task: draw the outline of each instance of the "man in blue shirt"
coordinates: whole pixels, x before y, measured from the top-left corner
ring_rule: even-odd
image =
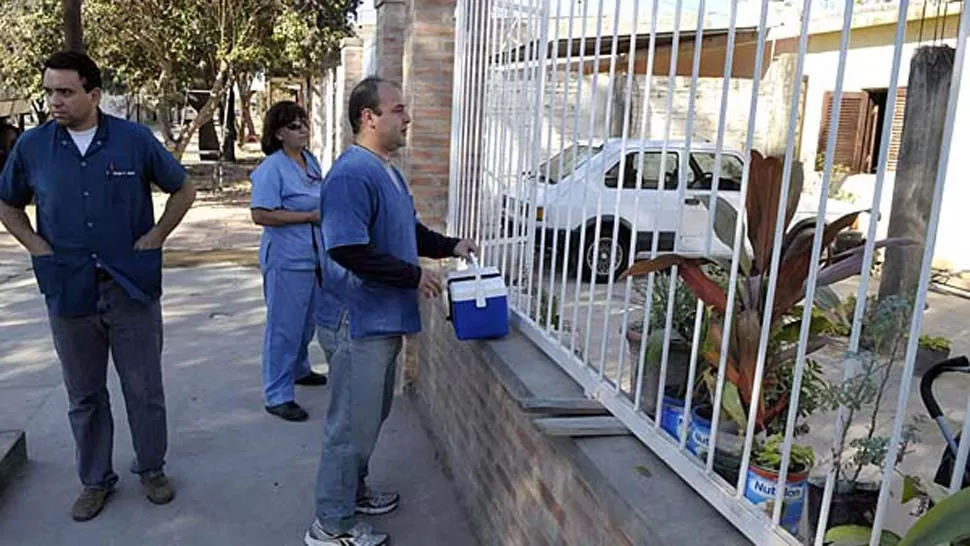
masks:
[[[405,144],[410,119],[399,86],[378,78],[367,78],[356,86],[350,95],[348,111],[356,142],[335,161],[321,187],[321,227],[325,251],[323,304],[318,306],[318,336],[330,366],[331,393],[316,487],[316,518],[304,536],[307,546],[380,546],[389,538],[356,519],[357,514],[385,514],[398,507],[399,494],[374,492],[366,483],[369,460],[383,423],[391,411],[396,364],[404,335],[421,331],[418,292],[429,298],[439,296],[443,286],[435,272],[419,267],[419,256],[438,259],[453,256],[468,257],[478,249],[473,241],[448,238],[427,229],[417,218],[413,199],[401,174],[389,161],[391,154]]]
[[[161,370],[162,320],[159,300],[162,289],[162,244],[194,202],[195,192],[182,166],[145,127],[104,114],[99,109],[102,82],[100,70],[92,60],[79,52],[62,52],[54,55],[44,64],[43,85],[53,120],[29,131],[18,140],[0,175],[0,222],[30,252],[37,283],[46,300],[53,341],[61,365],[70,405],[69,418],[77,449],[77,469],[83,489],[71,512],[76,521],[86,521],[99,514],[119,478],[112,469],[113,424],[106,381],[109,349],[122,385],[136,458],[130,470],[139,474],[150,502],[163,505],[174,499],[174,489],[163,471],[167,440],[166,412]],[[158,222],[154,222],[151,182],[171,195]],[[33,228],[24,209],[33,201],[36,205],[37,232]]]

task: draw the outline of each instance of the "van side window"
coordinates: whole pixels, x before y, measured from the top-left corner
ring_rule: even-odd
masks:
[[[696,190],[711,190],[715,165],[715,154],[710,152],[695,152],[691,154],[693,159],[688,178],[688,188]],[[739,191],[743,174],[743,165],[740,159],[733,155],[722,153],[721,158],[721,166],[719,191]]]
[[[641,180],[639,188],[645,190],[656,190],[660,187],[659,178],[662,154],[658,152],[643,152],[643,158]],[[637,189],[638,171],[640,164],[640,152],[628,152],[625,158],[626,165],[623,174],[622,189]],[[665,170],[666,171],[664,190],[677,190],[678,179],[676,175],[678,162],[678,154],[674,152],[667,152],[666,157]],[[608,188],[615,188],[619,187],[620,162],[618,162],[606,172],[604,183]]]

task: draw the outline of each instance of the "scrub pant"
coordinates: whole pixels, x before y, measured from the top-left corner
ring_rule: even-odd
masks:
[[[356,500],[367,493],[366,480],[370,458],[383,424],[389,415],[392,407],[397,357],[403,345],[403,336],[396,336],[350,339],[348,318],[345,312],[338,329],[333,329],[321,326],[318,330],[318,339],[330,364],[331,395],[324,428],[323,446],[319,463],[316,490],[316,517],[326,531],[335,534],[347,531],[356,524]]]
[[[263,274],[264,296],[267,308],[267,316],[262,357],[264,398],[267,406],[274,406],[295,400],[294,381],[311,373],[308,352],[308,345],[312,339],[315,327],[314,313],[318,289],[317,280],[313,270],[291,270],[276,268],[266,268]]]
[[[123,287],[110,279],[98,282],[97,312],[92,315],[77,317],[64,317],[48,314],[55,349],[60,361],[70,407],[68,415],[76,446],[76,463],[80,480],[84,486],[110,488],[119,480],[113,470],[112,459],[114,426],[106,383],[109,350],[120,380],[133,445],[136,457],[131,469],[134,473],[148,475],[162,472],[167,445],[166,410],[161,365],[163,330],[160,302],[156,300],[147,303],[133,300]]]

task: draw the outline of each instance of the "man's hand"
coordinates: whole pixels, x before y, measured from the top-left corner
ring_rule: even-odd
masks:
[[[134,249],[139,251],[160,249],[164,243],[164,239],[153,229],[152,229],[136,241],[134,245]]]
[[[471,254],[479,254],[479,248],[476,242],[470,239],[462,239],[455,247],[454,252],[455,256],[463,258],[467,260],[471,260]]]
[[[418,289],[421,294],[427,298],[432,298],[437,297],[441,294],[442,288],[442,283],[438,275],[434,272],[424,268],[421,268],[421,276]]]
[[[319,209],[308,214],[308,222],[315,225],[319,225],[321,218]]]
[[[37,242],[28,250],[32,257],[39,257],[53,254],[53,251],[49,244],[38,236],[37,239]]]

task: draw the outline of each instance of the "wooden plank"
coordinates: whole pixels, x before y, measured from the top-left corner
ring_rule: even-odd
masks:
[[[615,417],[555,417],[534,419],[534,423],[541,433],[550,436],[585,437],[592,436],[613,436],[630,434],[629,430]]]
[[[598,402],[594,400],[583,398],[535,398],[522,401],[521,406],[523,410],[529,413],[548,414],[565,416],[570,415],[579,415],[596,416],[609,415],[609,412]]]

